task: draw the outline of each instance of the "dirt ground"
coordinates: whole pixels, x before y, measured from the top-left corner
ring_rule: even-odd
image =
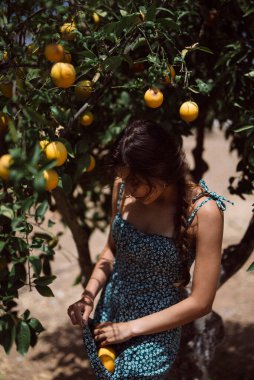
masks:
[[[24,357],[17,353],[14,346],[9,356],[0,345],[0,380],[94,380],[82,341],[82,331],[80,327],[72,325],[67,314],[68,306],[79,299],[82,289],[81,285],[73,286],[74,279],[78,274],[77,252],[70,233],[61,223],[56,223],[55,230],[64,232],[60,240],[52,268],[57,278],[50,286],[55,296],[49,298],[40,296],[36,291],[30,292],[23,288],[18,301],[20,314],[28,308],[33,316],[39,319],[47,331],[40,333],[37,345],[28,352]],[[226,334],[224,340],[217,348],[215,356],[211,366],[210,380],[254,380],[254,327],[253,323],[254,307],[253,291],[254,285],[254,272],[245,272],[254,259],[254,253],[237,273],[218,290],[213,306],[213,310],[220,314],[224,321]],[[230,244],[237,243],[242,236],[251,217],[251,206],[254,202],[254,196],[248,196],[245,201],[236,196],[230,195],[227,189],[229,176],[235,174],[235,168],[238,160],[235,152],[230,154],[228,148],[229,142],[224,140],[222,133],[218,129],[207,133],[204,157],[210,167],[209,173],[205,173],[204,178],[210,189],[235,202],[234,206],[226,202],[223,248]],[[91,253],[94,260],[105,244],[106,235],[95,231],[90,242]],[[185,138],[184,145],[188,161],[193,167],[193,161],[191,153],[195,143],[194,137]],[[49,213],[46,218],[59,222],[59,213]]]

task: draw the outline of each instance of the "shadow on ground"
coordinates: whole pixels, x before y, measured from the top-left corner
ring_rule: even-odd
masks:
[[[48,371],[52,371],[52,380],[96,380],[95,376],[92,373],[82,339],[82,329],[76,325],[75,328],[71,327],[61,328],[61,331],[48,334],[40,337],[41,343],[44,343],[48,348],[47,352],[41,352],[30,357],[29,361],[33,366],[33,361],[37,363],[40,362],[51,362],[51,366],[47,366]],[[54,361],[52,362],[52,354],[54,357]]]
[[[243,325],[237,323],[227,322],[225,325],[225,336],[223,340],[216,350],[215,356],[210,366],[210,370],[209,371],[211,380],[254,380],[254,324]]]
[[[39,353],[30,357],[31,366],[34,362],[48,362],[52,361],[52,354],[54,357],[53,367],[47,369],[52,371],[52,380],[96,380],[90,367],[82,340],[82,329],[70,327],[49,335],[46,334],[40,338],[48,346],[48,351]],[[210,376],[209,380],[254,380],[254,364],[253,360],[254,346],[254,325],[249,325],[243,326],[237,323],[225,322],[225,336],[223,342],[218,346],[209,370]],[[54,373],[57,368],[57,374]]]

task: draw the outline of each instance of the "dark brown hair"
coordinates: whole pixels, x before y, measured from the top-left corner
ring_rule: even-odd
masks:
[[[187,222],[189,202],[189,193],[188,189],[191,185],[188,177],[190,174],[190,169],[186,160],[184,151],[182,149],[182,140],[177,138],[155,122],[149,120],[141,119],[132,121],[120,134],[113,145],[108,156],[107,163],[107,167],[111,169],[111,173],[115,173],[119,167],[127,166],[130,171],[132,177],[139,176],[147,182],[152,192],[152,187],[149,178],[153,177],[161,180],[169,184],[176,183],[178,187],[178,198],[177,211],[175,215],[175,233],[173,237],[177,248],[180,254],[183,267],[183,278],[179,279],[180,285],[182,287],[186,286],[190,280],[189,266],[188,265],[190,244],[191,244],[187,231]]]

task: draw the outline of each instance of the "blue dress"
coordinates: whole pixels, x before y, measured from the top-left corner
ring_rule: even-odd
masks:
[[[117,204],[117,212],[112,224],[112,235],[115,241],[116,253],[113,268],[102,290],[101,295],[94,313],[94,319],[89,318],[88,325],[83,328],[83,341],[92,368],[97,378],[103,380],[137,380],[142,379],[161,380],[166,378],[175,360],[179,348],[181,336],[181,326],[158,333],[133,337],[128,341],[112,345],[116,352],[117,356],[115,360],[115,369],[112,374],[103,366],[97,354],[99,343],[94,340],[92,333],[95,324],[108,321],[115,322],[123,322],[139,318],[162,310],[181,301],[181,290],[172,284],[181,278],[182,270],[181,261],[173,239],[159,234],[144,233],[122,217],[120,210],[120,204],[125,182],[121,182]],[[204,180],[202,178],[199,183],[204,190],[193,198],[193,203],[200,194],[209,195],[200,205],[196,207],[188,219],[190,224],[199,208],[210,199],[214,199],[220,209],[224,211],[226,208],[223,200],[234,203],[219,195],[209,190]],[[191,249],[189,259],[189,269],[195,258],[195,251]]]

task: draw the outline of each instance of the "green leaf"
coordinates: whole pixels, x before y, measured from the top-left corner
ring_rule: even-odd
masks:
[[[1,205],[0,208],[0,215],[3,215],[9,219],[13,220],[14,218],[14,213],[12,209],[4,205]]]
[[[197,47],[193,50],[198,50],[211,54],[215,54],[207,47],[203,46],[199,46]]]
[[[0,252],[2,252],[2,251],[5,246],[7,242],[6,240],[4,241],[0,241]]]
[[[155,1],[147,10],[145,13],[144,10],[141,9],[141,10],[145,15],[145,21],[155,21],[156,17],[156,11],[157,9]]]
[[[48,286],[44,286],[36,285],[35,287],[40,294],[45,297],[54,297],[54,295],[52,291]]]
[[[27,308],[24,313],[20,315],[24,320],[27,320],[30,314],[30,312]]]
[[[50,219],[48,221],[48,226],[49,228],[56,224],[56,222],[55,222]]]
[[[61,177],[61,183],[59,185],[61,188],[61,184],[64,191],[67,195],[70,195],[72,191],[72,177],[69,175],[65,173],[63,173]]]
[[[36,68],[34,69],[30,68],[28,71],[26,78],[26,81],[30,81],[34,79],[41,78],[41,70]]]
[[[17,351],[22,355],[23,355],[27,352],[30,345],[31,334],[29,326],[24,320],[20,321],[17,327],[16,333],[16,337]]]
[[[121,15],[123,16],[127,16],[128,14],[129,13],[125,10],[121,9],[119,10]]]
[[[45,220],[44,219],[45,214],[48,209],[49,205],[48,204],[48,200],[44,200],[37,208],[35,214],[35,220],[38,222]]]
[[[41,272],[42,267],[40,258],[38,256],[34,256],[30,255],[29,257],[28,255],[28,260],[31,264],[34,272],[36,276],[39,276]]]
[[[254,70],[253,70],[248,73],[244,74],[244,76],[246,76],[250,78],[254,78]]]
[[[3,321],[2,319],[0,327],[0,341],[7,355],[8,354],[9,354],[14,341],[16,336],[16,327],[13,321]]]
[[[254,7],[250,8],[242,17],[246,17],[253,13],[254,13]]]
[[[23,200],[23,203],[21,209],[24,212],[22,213],[26,213],[31,208],[35,201],[35,196],[33,195]]]
[[[120,56],[113,56],[105,59],[101,64],[102,69],[106,70],[104,71],[113,70],[113,71],[115,70],[121,65],[122,61],[122,57]]]
[[[43,276],[35,279],[34,282],[35,284],[40,285],[42,286],[51,284],[56,278],[56,276],[54,275],[50,276]]]
[[[247,272],[252,271],[254,270],[254,263],[253,261],[247,270],[246,269]]]
[[[11,139],[14,143],[17,143],[18,139],[18,133],[14,123],[12,119],[10,119],[8,123],[9,132]]]
[[[30,108],[24,108],[23,111],[24,115],[26,116],[28,120],[31,120],[37,124],[45,126],[47,125],[47,120],[40,114],[34,110],[33,110]]]
[[[173,20],[170,18],[159,18],[161,19],[157,19],[157,24],[165,28],[167,28],[167,32],[174,31],[179,31],[179,27],[177,23]]]
[[[31,318],[28,322],[29,326],[34,330],[39,333],[43,331],[45,331],[45,329],[38,319],[34,318]]]

